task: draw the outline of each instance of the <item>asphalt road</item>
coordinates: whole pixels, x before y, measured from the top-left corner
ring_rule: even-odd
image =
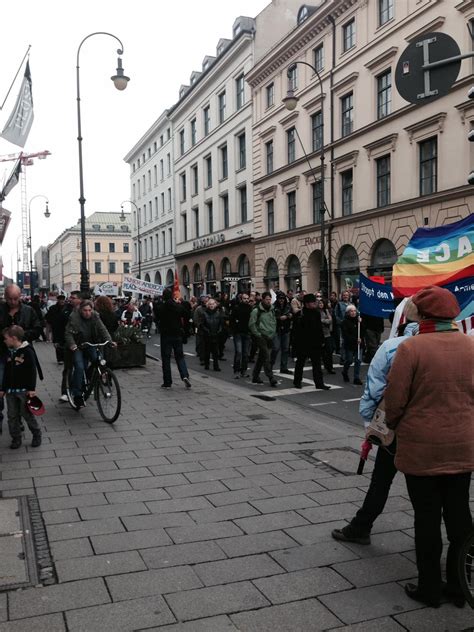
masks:
[[[251,379],[234,379],[232,366],[234,353],[232,339],[227,340],[224,353],[225,361],[220,361],[221,372],[207,371],[200,364],[195,352],[195,340],[193,336],[184,347],[184,351],[187,364],[192,382],[192,372],[198,372],[203,375],[210,375],[217,379],[230,382],[251,392],[255,396],[265,398],[277,398],[292,402],[308,410],[319,410],[325,414],[350,423],[361,425],[362,419],[358,412],[359,400],[364,387],[352,384],[353,368],[348,371],[352,381],[345,384],[342,378],[342,370],[341,365],[334,363],[335,375],[327,375],[323,370],[324,382],[331,387],[330,391],[315,390],[310,366],[305,367],[303,382],[304,386],[302,390],[293,388],[293,376],[280,374],[277,370],[274,374],[278,381],[278,387],[271,387],[262,370],[261,377],[264,381],[263,385],[252,384]],[[160,335],[153,335],[147,341],[147,353],[160,360]],[[361,380],[364,381],[367,371],[367,365],[363,364],[361,368]],[[294,363],[290,358],[289,369],[293,371]],[[249,364],[249,373],[251,377],[253,364]],[[334,356],[335,362],[339,360],[339,356]],[[279,361],[277,357],[277,367]]]

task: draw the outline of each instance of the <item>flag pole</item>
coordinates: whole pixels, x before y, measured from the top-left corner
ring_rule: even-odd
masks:
[[[32,45],[29,45],[17,71],[13,80],[2,104],[0,107],[0,111],[2,110],[6,102],[20,71],[26,58],[29,54],[30,49]]]

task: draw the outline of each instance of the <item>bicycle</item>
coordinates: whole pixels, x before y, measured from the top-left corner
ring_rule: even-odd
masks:
[[[90,396],[93,393],[100,415],[104,421],[111,424],[115,422],[120,415],[121,407],[121,392],[119,383],[117,378],[111,369],[106,366],[106,361],[103,354],[102,348],[109,344],[109,340],[107,342],[94,344],[87,342],[84,343],[78,348],[91,347],[96,349],[96,358],[92,361],[84,372],[82,387],[82,396],[85,402]],[[77,411],[80,409],[75,405],[72,390],[73,367],[68,371],[67,382],[67,395],[69,403],[73,409]]]
[[[459,557],[459,577],[462,591],[470,607],[474,609],[474,528],[466,539],[461,549]]]

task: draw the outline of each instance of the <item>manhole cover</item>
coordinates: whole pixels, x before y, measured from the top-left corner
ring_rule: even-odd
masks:
[[[45,585],[51,584],[57,581],[53,566],[46,534],[38,503],[35,496],[16,498],[0,500],[0,591],[11,590],[41,583]]]

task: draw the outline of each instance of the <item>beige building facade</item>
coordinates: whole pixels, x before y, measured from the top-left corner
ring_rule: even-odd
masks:
[[[324,233],[329,288],[338,291],[356,286],[359,272],[391,280],[392,266],[418,226],[436,227],[468,216],[474,197],[466,178],[474,166],[474,152],[466,137],[474,122],[474,102],[466,96],[472,80],[472,59],[462,61],[460,73],[447,96],[414,106],[401,98],[395,86],[395,70],[399,58],[409,43],[424,33],[443,31],[456,40],[462,52],[473,50],[467,24],[474,19],[473,0],[329,0],[316,6],[302,6],[292,31],[258,60],[246,77],[252,90],[253,124],[252,128],[255,283],[257,291],[269,288],[317,290],[321,285],[321,186],[326,206]],[[281,102],[290,86],[299,100],[296,109],[290,113]],[[299,63],[288,78],[288,67],[297,62],[306,62],[317,69],[322,83],[311,68]],[[325,172],[321,174],[321,137],[324,136]]]
[[[96,284],[111,281],[121,287],[123,274],[129,274],[132,260],[131,248],[132,242],[130,219],[130,214],[125,214],[125,221],[121,221],[121,213],[111,212],[96,212],[86,218],[86,241],[87,265],[90,276],[90,288],[94,288]],[[61,290],[68,293],[80,289],[81,238],[80,223],[64,231],[48,246],[49,258],[50,288],[54,291]]]

